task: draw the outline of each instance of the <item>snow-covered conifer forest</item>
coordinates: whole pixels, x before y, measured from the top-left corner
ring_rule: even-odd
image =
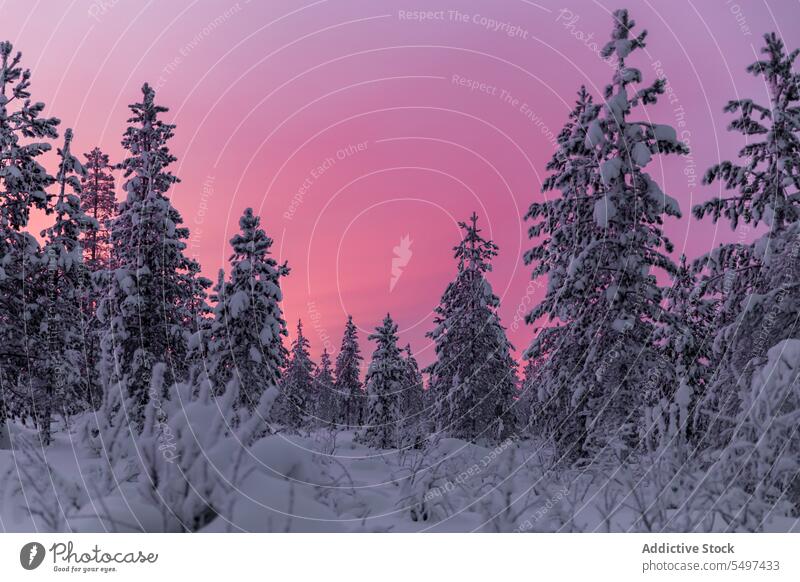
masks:
[[[651,112],[668,87],[643,57],[649,38],[625,9],[616,11],[600,51],[608,82],[599,92],[576,81],[570,115],[547,122],[560,129],[541,193],[530,192],[525,219],[530,240],[519,265],[545,290],[524,316],[535,338],[529,346],[512,345],[492,281],[493,262],[504,252],[489,236],[481,208],[464,208],[446,268],[453,275],[437,299],[428,338],[435,353],[429,366],[400,337],[397,317],[378,304],[381,322],[367,334],[348,316],[341,341],[316,353],[309,322],[287,322],[282,306],[286,279],[303,275],[279,257],[271,216],[242,207],[225,268],[210,279],[187,247],[191,232],[171,198],[179,166],[170,142],[183,128],[169,122],[168,110],[154,86],[145,83],[129,110],[119,161],[95,147],[84,153],[73,145],[82,128],[66,128],[34,94],[36,71],[9,41],[0,43],[0,530],[70,532],[375,532],[440,531],[531,532],[800,532],[800,73],[797,50],[767,32],[752,65],[731,74],[756,76],[767,89],[769,99],[739,93],[722,107],[740,155],[707,168],[702,180],[724,194],[684,209],[651,168],[691,153],[669,120]],[[692,217],[709,226],[751,226],[759,236],[719,246],[703,256],[678,256],[663,224]],[[34,214],[46,216],[48,227],[32,231]]]

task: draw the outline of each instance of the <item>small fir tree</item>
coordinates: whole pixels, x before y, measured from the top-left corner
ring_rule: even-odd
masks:
[[[407,368],[398,346],[397,326],[388,313],[383,322],[368,339],[376,342],[376,348],[373,354],[366,377],[367,395],[368,395],[366,425],[359,440],[374,448],[387,449],[397,446],[397,429],[400,418],[399,401]]]

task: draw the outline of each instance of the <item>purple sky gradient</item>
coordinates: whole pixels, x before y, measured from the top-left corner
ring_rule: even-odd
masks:
[[[673,93],[647,112],[652,121],[673,124],[693,150],[688,158],[655,160],[647,168],[667,193],[679,200],[685,217],[666,224],[678,250],[693,258],[734,237],[751,235],[689,218],[690,206],[720,192],[718,186],[704,187],[699,180],[709,164],[734,155],[743,142],[725,129],[729,119],[721,110],[728,99],[745,96],[765,101],[765,87],[743,69],[755,59],[764,32],[776,30],[791,49],[800,46],[800,2],[698,1],[605,3],[601,2],[384,1],[328,0],[301,2],[75,0],[71,2],[2,2],[2,33],[24,53],[24,64],[33,70],[33,97],[76,132],[76,148],[84,152],[98,145],[118,161],[128,103],[138,98],[144,80],[157,87],[157,101],[172,108],[166,117],[178,125],[172,147],[179,160],[174,169],[182,181],[170,195],[193,233],[190,248],[212,280],[229,255],[229,242],[243,208],[253,205],[293,273],[285,283],[285,312],[293,335],[297,318],[303,318],[316,356],[327,342],[336,351],[347,312],[363,330],[372,329],[389,310],[423,365],[434,353],[424,334],[432,328],[432,310],[455,270],[451,249],[460,237],[456,224],[474,211],[501,251],[490,279],[502,301],[502,318],[517,349],[528,346],[533,329],[512,323],[544,290],[528,286],[530,269],[522,264],[521,255],[529,246],[522,217],[531,201],[541,199],[540,186],[558,132],[582,83],[597,97],[612,74],[595,52],[609,38],[612,11],[624,5],[650,34],[648,48],[633,60],[649,83],[657,73],[667,75]],[[393,249],[408,235],[399,277],[391,289]],[[425,22],[408,18],[415,9],[433,12]]]

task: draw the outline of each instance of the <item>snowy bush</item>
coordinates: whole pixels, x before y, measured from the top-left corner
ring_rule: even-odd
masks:
[[[233,491],[246,472],[250,462],[248,447],[267,431],[266,420],[276,396],[276,390],[265,391],[255,412],[237,411],[234,404],[239,396],[236,380],[231,381],[222,395],[216,396],[207,377],[200,376],[197,384],[179,383],[169,388],[170,399],[163,398],[164,363],[155,367],[142,433],[124,445],[113,423],[98,434],[110,435],[111,451],[104,451],[106,476],[118,482],[119,467],[124,467],[123,474],[132,486],[115,489],[99,503],[99,510],[84,510],[70,521],[77,529],[93,531],[100,525],[136,524],[147,531],[197,531],[216,518],[220,510],[228,503]],[[157,523],[147,518],[158,515]],[[119,421],[116,425],[130,426]],[[120,504],[118,496],[126,503]]]
[[[800,406],[800,339],[783,340],[769,350],[767,362],[754,373],[749,391],[743,394],[740,415],[731,442],[725,450],[723,458],[741,473],[740,480],[755,499],[769,505],[788,500],[800,510]]]

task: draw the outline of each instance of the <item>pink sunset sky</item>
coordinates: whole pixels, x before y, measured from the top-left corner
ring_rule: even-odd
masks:
[[[721,110],[727,100],[746,95],[765,102],[765,87],[744,71],[755,58],[764,31],[777,31],[791,50],[800,46],[800,4],[796,1],[631,1],[627,3],[433,0],[203,1],[74,0],[2,2],[2,37],[12,41],[33,73],[32,98],[47,103],[46,112],[75,129],[78,152],[98,146],[119,161],[128,103],[139,99],[142,82],[150,81],[177,128],[172,150],[179,160],[173,169],[182,180],[170,195],[192,233],[189,249],[213,280],[230,253],[228,242],[245,207],[252,206],[275,241],[275,252],[293,268],[284,285],[284,308],[292,336],[298,318],[303,318],[315,357],[325,345],[336,352],[346,315],[351,313],[365,336],[389,310],[399,324],[402,343],[410,342],[421,364],[430,363],[434,350],[424,334],[432,328],[432,310],[455,271],[452,249],[459,239],[457,223],[476,211],[486,232],[501,248],[490,281],[502,301],[501,317],[517,350],[527,347],[534,332],[530,326],[514,323],[544,291],[529,284],[530,268],[523,265],[521,255],[529,246],[523,216],[530,202],[541,199],[540,187],[556,137],[582,83],[598,98],[612,73],[596,52],[611,34],[611,10],[627,6],[638,24],[650,31],[648,47],[632,60],[648,81],[664,73],[672,93],[647,112],[655,122],[674,124],[693,152],[683,159],[654,160],[648,168],[667,193],[679,200],[685,217],[666,224],[678,251],[695,258],[720,242],[751,233],[732,233],[728,225],[690,219],[691,205],[719,193],[719,186],[702,187],[701,174],[715,161],[733,156],[743,142],[725,129],[729,118]]]

